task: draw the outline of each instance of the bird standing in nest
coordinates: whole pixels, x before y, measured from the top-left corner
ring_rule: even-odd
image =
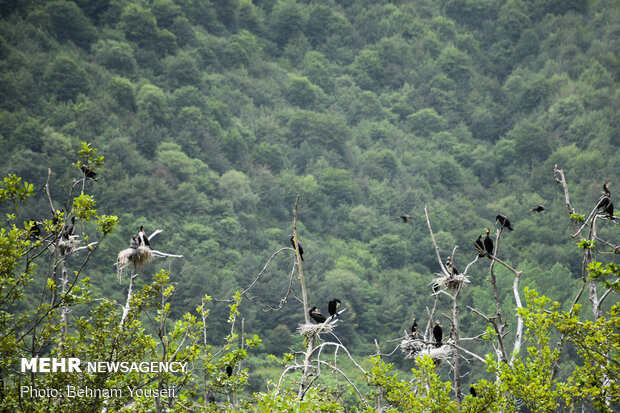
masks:
[[[448,271],[448,272],[451,276],[458,275],[459,275],[458,269],[457,269],[452,261],[452,258],[450,257],[449,256],[446,260],[446,261],[445,265]]]
[[[143,226],[140,226],[138,236],[139,245],[142,246],[150,247],[150,243],[145,233],[144,228]]]
[[[418,325],[416,317],[415,319],[414,317],[413,322],[411,329],[411,335],[414,336],[417,334]]]
[[[439,321],[436,321],[435,325],[433,329],[433,335],[436,342],[435,346],[437,347],[441,347],[442,345],[443,331]]]
[[[132,235],[130,239],[130,248],[136,250],[140,245],[137,237],[135,236],[137,235]]]
[[[326,321],[326,317],[320,312],[316,306],[314,306],[310,309],[309,313],[310,317],[318,323],[323,323]]]

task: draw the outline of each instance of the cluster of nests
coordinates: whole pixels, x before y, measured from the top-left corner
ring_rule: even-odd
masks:
[[[119,270],[130,263],[136,267],[140,268],[152,260],[152,252],[148,238],[144,231],[144,227],[140,226],[138,235],[132,235],[130,242],[130,247],[119,252],[118,257],[118,266]]]

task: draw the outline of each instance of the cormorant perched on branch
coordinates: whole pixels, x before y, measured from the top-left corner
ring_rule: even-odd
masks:
[[[297,240],[297,244],[301,261],[304,261],[303,256],[303,252],[304,254],[303,248],[300,242],[298,241]],[[294,234],[291,234],[290,239],[293,248],[295,248],[295,245]]]
[[[486,235],[483,241],[484,243],[484,248],[485,250],[488,254],[489,259],[491,259],[491,255],[493,254],[494,245],[493,241],[489,236],[489,232],[490,232],[489,228],[485,228]]]
[[[418,319],[414,318],[413,323],[411,329],[411,335],[414,336],[416,335],[418,326],[417,320]]]
[[[341,304],[340,300],[336,298],[332,298],[328,303],[328,311],[330,315],[330,316],[335,317],[337,316],[337,310]]]
[[[84,174],[86,178],[91,179],[95,181],[97,181],[96,177],[97,173],[92,169],[88,166],[84,164],[83,164],[79,166],[81,167],[80,168]]]
[[[71,217],[71,222],[70,224],[66,224],[62,232],[62,236],[67,239],[71,239],[69,238],[74,234],[75,224],[77,218],[74,216]]]
[[[31,238],[38,239],[40,238],[41,230],[40,226],[39,225],[43,223],[41,222],[32,220],[28,222],[31,224],[30,231]]]
[[[433,329],[433,335],[434,337],[436,342],[435,346],[437,347],[441,347],[442,343],[443,331],[439,321],[436,321],[435,325]]]
[[[457,269],[453,263],[451,257],[447,257],[445,265],[450,275],[459,275],[459,273]]]
[[[398,217],[402,219],[404,223],[408,223],[411,220],[412,216],[408,215],[401,215]]]
[[[473,385],[471,385],[470,388],[470,393],[474,398],[477,397],[477,393]]]
[[[233,372],[233,367],[229,365],[226,368],[226,373],[228,377],[231,377]]]
[[[483,257],[487,254],[484,253],[484,245],[481,239],[482,235],[479,235],[477,239],[474,242],[478,253],[478,257]]]
[[[314,306],[310,309],[309,313],[310,317],[318,323],[323,323],[326,321],[326,317],[318,310],[316,306]]]
[[[614,208],[611,198],[611,195],[609,189],[609,184],[612,182],[606,182],[603,186],[603,195],[599,199],[597,203],[597,209],[601,209],[608,214],[608,215],[613,220]]]
[[[150,247],[150,243],[145,233],[144,228],[145,227],[141,226],[139,228],[138,238],[140,246],[143,246]]]
[[[547,208],[543,207],[545,206],[539,205],[534,208],[532,208],[532,211],[539,212],[541,212],[545,210]]]
[[[513,229],[509,220],[506,216],[502,214],[498,214],[496,217],[496,221],[497,221],[503,226],[501,227],[505,227],[512,231]]]

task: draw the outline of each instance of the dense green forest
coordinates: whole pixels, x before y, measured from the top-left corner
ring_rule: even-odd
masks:
[[[385,360],[406,384],[421,371],[450,382],[454,365],[416,363],[396,348],[416,317],[421,334],[428,327],[430,308],[448,336],[453,305],[447,294],[433,294],[432,284],[448,255],[462,272],[467,267],[468,282],[458,293],[460,337],[481,337],[491,325],[468,307],[491,315],[498,301],[512,336],[518,323],[511,270],[482,257],[468,267],[477,255],[473,242],[487,227],[496,235],[496,214],[509,216],[515,231],[502,230],[497,257],[520,274],[519,290],[531,313],[523,314],[527,331],[541,338],[534,319],[552,311],[571,313],[592,250],[612,281],[618,276],[618,220],[601,217],[585,243],[572,236],[597,203],[604,183],[611,180],[612,199],[620,174],[620,3],[612,0],[356,0],[0,0],[0,177],[15,175],[23,181],[6,181],[0,194],[4,236],[11,236],[10,226],[29,229],[24,222],[52,220],[46,184],[57,209],[77,218],[76,231],[84,245],[98,241],[97,246],[66,257],[68,272],[89,280],[67,316],[76,327],[53,329],[58,320],[50,308],[49,337],[34,337],[31,318],[15,325],[32,337],[3,347],[0,375],[8,388],[18,349],[31,355],[66,354],[66,342],[97,344],[82,319],[104,318],[102,302],[126,303],[131,274],[126,270],[120,278],[114,262],[141,225],[149,233],[162,229],[150,242],[154,250],[183,257],[156,257],[141,270],[134,290],[144,301],[135,317],[137,335],[136,348],[157,336],[157,322],[185,335],[185,314],[205,315],[206,329],[194,341],[226,350],[224,358],[208,358],[211,385],[218,403],[269,411],[279,408],[253,394],[274,389],[291,349],[302,352],[309,339],[294,333],[305,318],[295,253],[290,240],[293,229],[304,249],[303,272],[309,303],[327,314],[327,300],[338,297],[344,310],[334,330],[339,340],[374,378],[357,375],[353,380],[364,394],[375,386],[399,394],[380,364]],[[34,238],[22,245],[18,234],[1,249],[23,251],[3,276],[8,286],[20,271],[35,281],[23,284],[23,295],[2,301],[4,339],[16,333],[6,314],[25,314],[44,301],[45,277],[52,269],[44,257],[49,253]],[[317,380],[306,401],[329,409],[366,408],[344,379],[331,376]],[[613,383],[618,377],[618,320],[606,330],[588,301],[588,288],[579,298],[582,318],[610,333]],[[479,380],[511,382],[487,364],[473,359],[461,366],[464,392]],[[565,381],[585,356],[570,342],[561,351],[558,378]],[[584,392],[579,399],[586,409],[618,409],[618,398]],[[612,287],[600,310],[617,316],[617,284],[599,284],[599,294]],[[496,354],[488,338],[463,345],[478,355]],[[543,347],[569,336],[556,318]],[[157,313],[157,291],[172,286],[168,308]],[[566,190],[577,215],[571,216],[554,165],[566,174]],[[213,372],[232,363],[239,373],[229,380]],[[532,290],[559,304],[547,311]],[[111,303],[108,323],[118,324],[121,312]],[[79,165],[92,165],[97,180],[87,180]],[[291,384],[281,403],[294,401],[297,389]],[[523,405],[533,410],[552,411],[570,403],[561,406]],[[462,400],[447,390],[445,407]],[[131,400],[108,406],[98,401],[97,409],[117,409]],[[419,408],[393,402],[393,408],[412,412]],[[43,234],[60,233],[49,221]],[[241,327],[251,349],[241,347]],[[185,399],[167,408],[182,411]],[[41,258],[37,268],[21,264]],[[385,356],[372,362],[378,346]],[[259,276],[244,296],[236,296]],[[22,182],[34,185],[20,193]],[[194,401],[203,393],[184,395]]]

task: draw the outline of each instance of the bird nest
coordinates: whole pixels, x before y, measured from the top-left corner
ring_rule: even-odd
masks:
[[[452,275],[448,276],[441,274],[435,274],[440,276],[432,280],[429,285],[435,286],[435,288],[439,289],[444,288],[452,290],[455,290],[465,284],[470,284],[469,278],[463,274]]]
[[[399,346],[401,350],[407,356],[404,358],[413,358],[419,353],[423,350],[424,346],[422,342],[418,339],[414,339],[411,335],[402,340]]]
[[[427,355],[432,358],[435,363],[438,364],[442,361],[448,359],[452,356],[453,352],[453,347],[448,345],[444,344],[440,347],[430,346],[425,348],[418,354],[421,356]]]
[[[308,337],[316,336],[322,333],[329,333],[333,331],[335,323],[327,321],[319,324],[305,323],[299,325],[295,333],[299,335],[304,335]]]
[[[123,250],[119,253],[117,259],[117,263],[119,270],[121,269],[130,263],[138,268],[142,267],[152,260],[153,256],[150,247],[142,246],[135,249],[130,248]]]
[[[72,235],[67,239],[61,238],[58,240],[57,247],[60,252],[65,255],[75,252],[79,246],[80,243],[78,235]]]

